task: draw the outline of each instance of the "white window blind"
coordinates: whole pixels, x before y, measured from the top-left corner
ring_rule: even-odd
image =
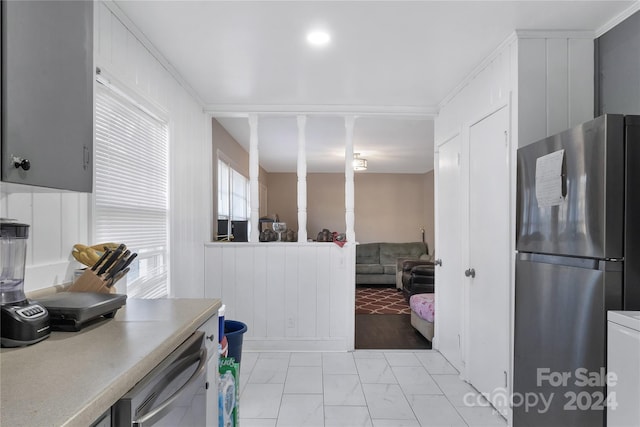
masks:
[[[94,215],[95,241],[125,243],[130,250],[139,254],[131,266],[131,270],[127,276],[127,293],[129,297],[154,298],[168,296],[168,125],[139,108],[134,102],[98,83],[96,93],[96,125]]]
[[[232,174],[232,220],[247,220],[248,218],[249,201],[248,194],[249,194],[248,187],[248,180],[242,175],[233,169]]]
[[[218,219],[228,219],[230,216],[230,202],[229,198],[230,182],[230,168],[224,161],[218,161],[218,183],[219,188],[218,195]]]
[[[229,162],[222,159],[218,159],[218,234],[219,238],[227,240],[229,234],[233,234],[233,239],[239,239],[241,235],[243,240],[248,238],[250,233],[250,223],[248,222],[250,213],[250,195],[249,180],[243,175],[233,168]],[[236,221],[243,222],[247,222],[244,224],[236,223]]]
[[[250,202],[249,181],[246,177],[237,171],[230,165],[226,162],[222,160],[218,160],[218,219],[247,220],[249,219]]]

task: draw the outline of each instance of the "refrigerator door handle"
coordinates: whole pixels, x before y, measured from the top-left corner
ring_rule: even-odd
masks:
[[[581,258],[562,256],[519,252],[516,256],[517,260],[538,263],[550,264],[563,266],[606,271],[622,271],[624,264],[623,260],[611,260],[584,258]]]

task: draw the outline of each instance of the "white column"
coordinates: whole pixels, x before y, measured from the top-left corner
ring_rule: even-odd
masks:
[[[348,242],[355,242],[355,233],[354,229],[355,219],[355,214],[354,209],[355,201],[353,159],[354,154],[353,139],[355,116],[347,116],[345,119],[346,137],[345,148],[345,210],[346,232],[346,237]]]
[[[305,132],[306,120],[306,116],[302,115],[297,116],[298,134],[298,146],[297,169],[297,194],[298,216],[298,242],[307,242],[307,182],[306,178],[307,174],[306,147]]]
[[[249,115],[250,137],[249,164],[250,192],[250,206],[251,210],[250,215],[251,230],[250,235],[250,242],[259,242],[259,160],[258,137],[258,118],[256,114]]]

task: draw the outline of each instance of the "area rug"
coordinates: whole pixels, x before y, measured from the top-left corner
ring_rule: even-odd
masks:
[[[403,293],[396,290],[396,288],[374,287],[364,287],[362,288],[356,288],[356,303],[355,314],[410,314],[410,308],[404,297]]]

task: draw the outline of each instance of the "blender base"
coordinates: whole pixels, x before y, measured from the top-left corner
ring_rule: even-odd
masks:
[[[2,305],[0,308],[0,322],[1,326],[0,343],[1,347],[19,347],[34,344],[49,337],[51,331],[49,314],[45,308],[38,304],[23,300],[25,301],[15,303]]]

